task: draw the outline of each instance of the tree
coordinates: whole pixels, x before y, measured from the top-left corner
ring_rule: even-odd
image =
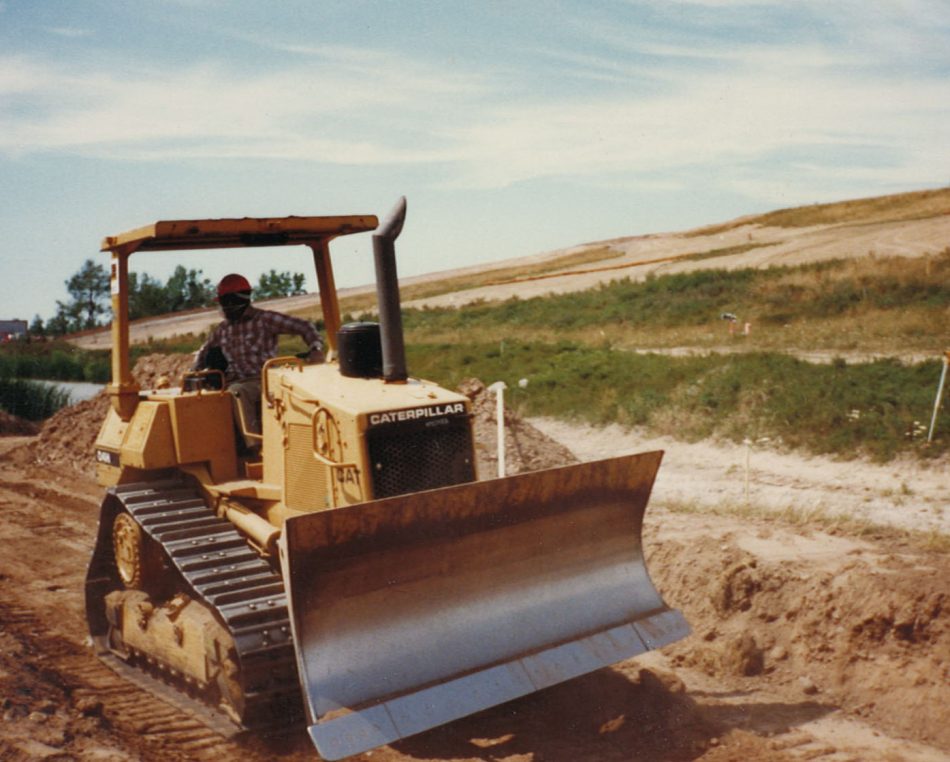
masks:
[[[260,276],[258,285],[253,292],[254,299],[264,299],[300,295],[306,293],[304,286],[305,276],[301,273],[292,273],[288,271],[279,272],[271,268],[269,272]]]
[[[164,285],[155,278],[147,274],[129,273],[129,309],[131,319],[135,319],[207,306],[213,303],[214,295],[214,287],[207,278],[202,278],[202,270],[189,270],[179,265]]]
[[[47,321],[46,326],[47,333],[51,336],[59,336],[71,332],[70,322],[64,311],[64,305],[57,301],[57,311],[54,316]]]
[[[128,277],[129,311],[130,320],[210,306],[215,301],[215,286],[198,270],[178,265],[165,284],[146,273],[130,272]],[[44,324],[38,315],[29,331],[43,330],[47,335],[58,335],[93,328],[100,324],[100,317],[109,313],[110,291],[109,274],[105,267],[90,259],[65,283],[71,299],[66,302],[57,301],[56,314]],[[299,295],[305,293],[305,276],[301,273],[271,271],[261,275],[253,296],[260,299]]]
[[[129,316],[131,320],[162,314],[167,311],[167,296],[165,288],[161,282],[145,273],[141,274],[130,272],[128,281],[129,299]]]
[[[110,294],[109,273],[103,265],[95,263],[92,259],[87,259],[79,271],[64,283],[72,300],[66,304],[57,301],[57,314],[62,313],[69,326],[69,330],[82,330],[96,327],[99,323],[98,318],[108,312]]]
[[[189,270],[179,264],[167,282],[165,288],[168,301],[166,312],[173,312],[207,306],[213,303],[215,292],[214,287],[207,278],[202,278],[202,271],[193,269]]]
[[[29,326],[28,331],[29,336],[40,338],[45,336],[47,329],[41,317],[37,314],[36,314]]]

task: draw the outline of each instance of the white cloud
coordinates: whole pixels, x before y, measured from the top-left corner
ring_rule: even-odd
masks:
[[[92,31],[88,29],[72,27],[45,27],[44,30],[48,33],[57,36],[67,38],[78,38],[89,37],[93,35]]]
[[[490,188],[540,176],[579,175],[615,172],[646,173],[691,166],[727,174],[732,163],[768,160],[785,152],[876,144],[904,153],[904,163],[915,163],[918,155],[927,157],[924,165],[950,174],[950,160],[939,147],[947,142],[950,92],[944,82],[880,85],[859,80],[833,79],[818,81],[802,72],[790,78],[787,73],[762,71],[741,76],[719,74],[696,78],[665,95],[599,99],[585,102],[506,108],[492,122],[475,125],[465,131],[463,141],[466,169],[463,182]]]
[[[0,57],[0,96],[36,92],[40,91],[49,85],[50,74],[45,67],[36,64],[22,57]],[[4,107],[0,100],[0,114]]]
[[[408,77],[405,67],[353,59],[338,68],[297,66],[272,75],[237,75],[212,65],[171,70],[131,70],[120,77],[107,70],[76,74],[15,59],[0,60],[0,92],[16,93],[20,98],[0,104],[0,150],[17,153],[55,150],[136,158],[244,155],[270,157],[277,155],[322,161],[338,161],[353,153],[362,161],[416,161],[438,153],[433,147],[409,150],[402,156],[388,144],[387,129],[398,129],[401,121],[424,119],[434,103],[449,105],[454,99],[479,93],[475,80],[449,80],[432,71],[419,71]]]
[[[257,41],[261,46],[294,54],[284,68],[273,73],[237,72],[213,65],[126,71],[120,76],[110,69],[74,73],[22,57],[0,59],[0,119],[0,153],[58,151],[125,160],[177,160],[240,157],[370,165],[439,164],[441,182],[457,187],[497,188],[541,177],[611,175],[645,177],[688,170],[713,178],[742,177],[734,186],[753,182],[753,171],[809,176],[800,164],[803,155],[853,179],[866,172],[898,182],[937,183],[950,175],[945,147],[950,140],[950,85],[941,77],[907,79],[869,72],[865,53],[810,44],[801,46],[691,47],[660,40],[630,45],[661,58],[693,58],[689,65],[656,66],[620,56],[548,51],[565,69],[605,83],[597,95],[571,95],[569,89],[533,94],[506,69],[451,70],[416,57],[341,46],[307,46]],[[873,166],[854,153],[865,146],[876,146],[890,158]],[[726,63],[708,68],[696,63],[697,57]]]

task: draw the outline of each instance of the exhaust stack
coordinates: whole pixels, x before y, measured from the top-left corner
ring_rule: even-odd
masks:
[[[402,383],[408,378],[403,335],[399,289],[395,257],[395,241],[403,227],[406,211],[406,198],[401,197],[388,216],[379,226],[373,236],[373,243],[383,363],[383,377],[386,382]]]

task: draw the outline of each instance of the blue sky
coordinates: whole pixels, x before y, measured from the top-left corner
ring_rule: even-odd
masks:
[[[385,214],[400,195],[407,195],[410,213],[398,249],[402,276],[530,254],[598,239],[681,229],[774,208],[950,185],[950,3],[946,0],[726,1],[377,2],[210,0],[0,0],[0,318],[51,316],[68,277],[97,252],[101,238],[161,219],[363,213]],[[253,278],[270,267],[311,273],[308,253],[269,250],[181,256],[144,254],[132,258],[132,268],[163,278],[180,262],[213,277],[238,269]],[[338,242],[334,250],[338,286],[372,282],[371,241],[365,236]]]

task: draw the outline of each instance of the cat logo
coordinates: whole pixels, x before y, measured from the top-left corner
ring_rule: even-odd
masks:
[[[338,482],[342,484],[349,484],[358,486],[359,480],[358,469],[354,467],[345,467],[336,469]]]

